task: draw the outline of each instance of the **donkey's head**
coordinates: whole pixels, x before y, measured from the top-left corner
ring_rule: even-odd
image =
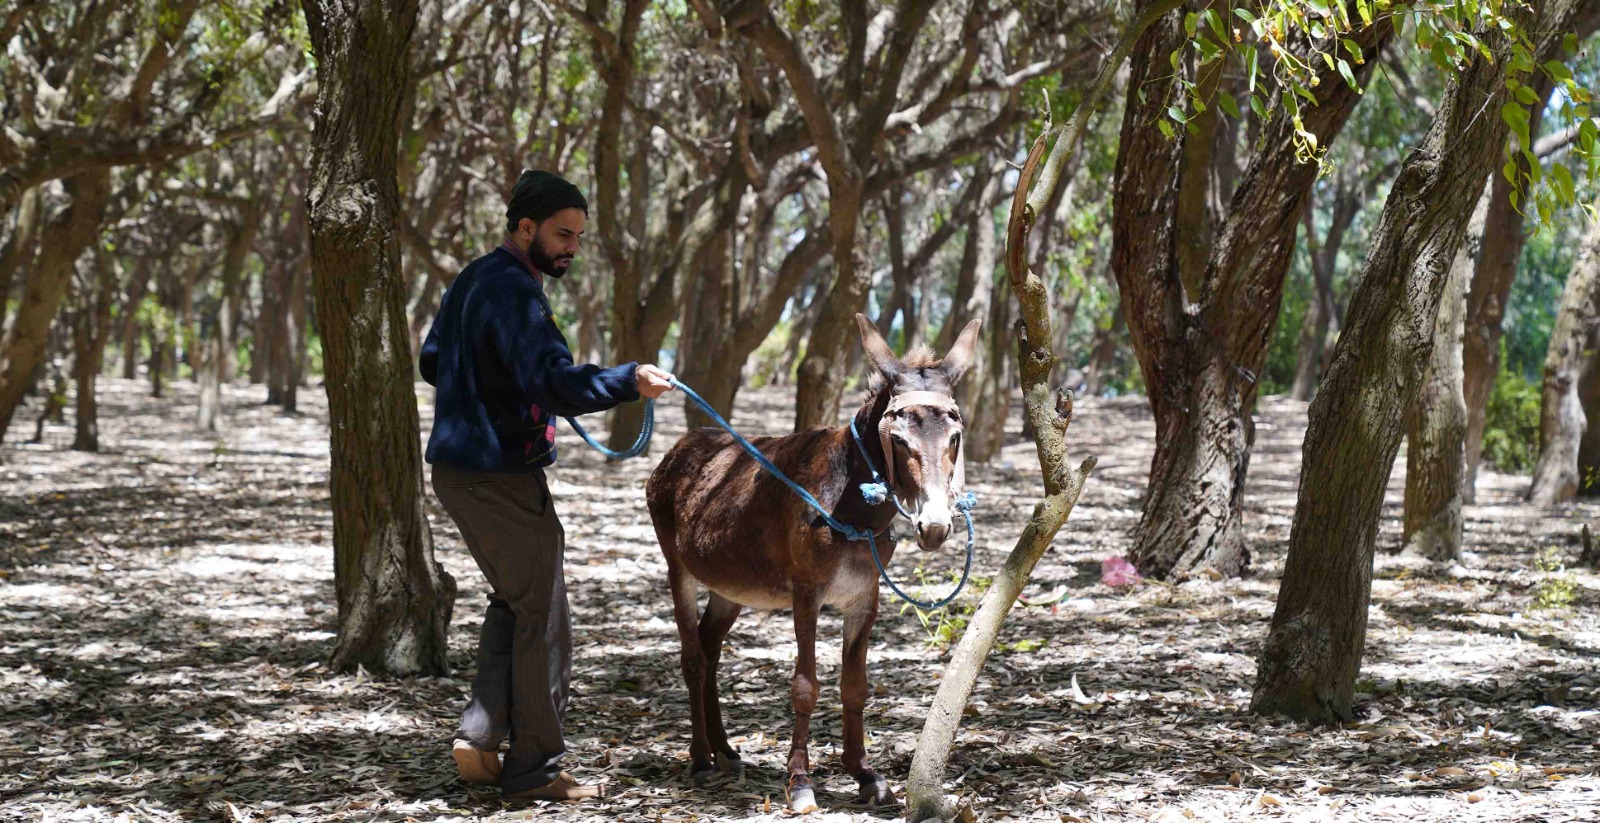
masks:
[[[965,493],[962,444],[963,420],[954,398],[954,388],[971,364],[980,326],[978,319],[967,325],[943,360],[936,359],[932,351],[922,347],[909,352],[904,360],[897,358],[869,319],[857,313],[865,354],[876,370],[870,385],[878,395],[888,394],[888,404],[878,428],[886,463],[884,474],[891,493],[900,499],[912,516],[919,546],[924,550],[939,548],[951,531],[955,498]]]

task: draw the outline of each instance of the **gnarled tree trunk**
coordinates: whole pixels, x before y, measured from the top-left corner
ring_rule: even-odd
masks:
[[[435,561],[423,499],[419,423],[407,337],[397,235],[397,117],[409,73],[408,47],[418,14],[414,0],[304,0],[303,5],[319,72],[308,203],[312,277],[319,330],[323,338],[331,432],[334,565],[339,611],[338,639],[330,663],[343,670],[360,666],[392,674],[443,674],[448,672],[447,632],[455,591],[454,582]]]
[[[1234,194],[1197,282],[1194,261],[1196,199],[1206,194],[1181,188],[1200,184],[1207,176],[1185,173],[1185,163],[1196,160],[1183,139],[1169,142],[1148,127],[1171,104],[1158,87],[1146,88],[1146,80],[1170,73],[1168,55],[1183,40],[1179,14],[1149,32],[1136,50],[1129,84],[1145,90],[1144,100],[1130,99],[1126,107],[1117,165],[1112,259],[1133,343],[1147,384],[1157,432],[1147,494],[1132,554],[1136,566],[1152,576],[1181,578],[1195,572],[1236,575],[1249,560],[1241,524],[1243,486],[1252,445],[1256,376],[1261,373],[1307,195],[1317,176],[1317,165],[1298,160],[1292,120],[1282,108],[1265,125],[1261,145]],[[1319,104],[1302,109],[1303,126],[1327,146],[1337,137],[1361,96],[1336,71],[1325,69],[1317,82]],[[1351,34],[1365,52],[1376,55],[1393,31],[1391,26],[1373,25]],[[1369,60],[1357,76],[1363,80],[1377,60]]]

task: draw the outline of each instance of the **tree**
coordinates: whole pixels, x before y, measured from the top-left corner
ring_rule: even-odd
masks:
[[[1575,2],[1536,3],[1537,26],[1507,19],[1509,34],[1493,10],[1465,17],[1463,28],[1488,51],[1444,52],[1456,68],[1427,134],[1402,164],[1377,226],[1329,369],[1311,406],[1297,502],[1283,578],[1269,634],[1260,656],[1252,710],[1314,722],[1336,722],[1351,719],[1353,694],[1364,645],[1373,558],[1384,489],[1403,434],[1402,411],[1413,401],[1435,337],[1437,316],[1447,277],[1479,191],[1507,134],[1507,118],[1483,116],[1485,111],[1501,111],[1510,94],[1505,81],[1525,79],[1542,44],[1568,30]],[[1519,31],[1537,31],[1535,43],[1514,39]]]
[[[1465,308],[1465,288],[1487,211],[1487,201],[1480,197],[1465,235],[1448,270],[1435,327],[1431,353],[1418,384],[1416,396],[1405,411],[1407,450],[1407,484],[1404,498],[1402,548],[1435,561],[1450,562],[1459,555],[1463,530],[1460,493],[1465,469],[1463,448],[1466,420],[1464,400],[1461,393],[1462,377],[1461,348]]]
[[[1200,571],[1228,576],[1240,572],[1248,557],[1241,526],[1242,494],[1254,433],[1251,412],[1303,210],[1319,169],[1303,155],[1335,140],[1360,98],[1359,84],[1374,62],[1357,57],[1377,53],[1394,31],[1390,25],[1359,25],[1342,34],[1351,58],[1367,64],[1351,67],[1341,58],[1324,66],[1308,38],[1297,42],[1298,58],[1278,45],[1262,24],[1256,31],[1277,52],[1315,67],[1302,89],[1280,88],[1261,110],[1259,148],[1234,191],[1220,193],[1229,206],[1213,235],[1203,229],[1212,157],[1211,133],[1226,102],[1191,100],[1189,115],[1178,107],[1185,89],[1215,87],[1222,60],[1212,51],[1182,49],[1187,36],[1198,36],[1196,18],[1175,12],[1144,34],[1130,61],[1130,95],[1125,107],[1115,182],[1112,262],[1130,335],[1146,383],[1158,433],[1148,489],[1132,555],[1139,569],[1157,577],[1181,577]],[[1193,60],[1194,82],[1170,71],[1171,54],[1192,52],[1212,56]],[[1183,128],[1174,140],[1151,128],[1155,123],[1172,132],[1171,116],[1181,118]],[[1298,94],[1315,101],[1301,107]]]
[[[278,122],[310,74],[298,66],[299,54],[280,37],[290,27],[273,25],[273,7],[263,9],[266,37],[247,39],[236,26],[209,25],[230,10],[200,5],[199,0],[165,0],[158,4],[81,1],[22,5],[6,17],[8,50],[0,60],[0,75],[9,91],[4,100],[5,130],[0,130],[0,215],[8,212],[33,189],[59,180],[73,203],[56,215],[48,244],[40,237],[38,260],[29,266],[24,298],[0,348],[0,439],[6,430],[44,355],[44,343],[61,305],[74,263],[96,238],[111,191],[110,172],[119,166],[151,166],[204,151]],[[259,65],[275,73],[271,79],[239,68]],[[265,97],[260,106],[237,106],[240,97],[253,103]]]
[[[1586,411],[1580,397],[1580,374],[1587,363],[1594,360],[1600,324],[1600,222],[1592,227],[1566,283],[1544,366],[1541,411],[1539,454],[1527,498],[1536,505],[1549,506],[1574,500],[1581,485],[1590,485],[1580,474],[1579,447],[1588,426]]]
[[[323,337],[332,439],[331,487],[334,512],[335,583],[339,608],[339,632],[331,663],[339,668],[365,667],[393,674],[442,674],[448,672],[447,631],[455,593],[454,580],[434,561],[423,497],[418,417],[398,260],[398,117],[409,71],[409,45],[418,12],[414,0],[335,1],[305,0],[303,6],[318,67],[318,115],[313,132],[308,199],[312,278],[318,327]]]

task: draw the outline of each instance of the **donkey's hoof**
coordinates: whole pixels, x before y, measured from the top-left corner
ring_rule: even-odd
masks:
[[[736,752],[731,751],[727,752],[719,752],[714,755],[717,770],[722,773],[738,776],[742,776],[745,767],[745,763]]]
[[[691,783],[696,786],[703,786],[721,776],[722,772],[713,763],[709,762],[697,763],[692,766],[690,774]]]
[[[860,804],[875,806],[887,805],[893,803],[895,799],[886,780],[881,776],[871,771],[858,777],[859,789],[856,802]]]
[[[809,780],[802,778],[791,783],[787,789],[787,808],[792,812],[802,814],[808,814],[818,810],[814,792]]]

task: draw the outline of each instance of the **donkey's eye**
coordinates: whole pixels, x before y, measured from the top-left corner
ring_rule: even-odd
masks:
[[[951,436],[949,447],[952,452],[957,452],[959,449],[961,437],[959,432]]]

